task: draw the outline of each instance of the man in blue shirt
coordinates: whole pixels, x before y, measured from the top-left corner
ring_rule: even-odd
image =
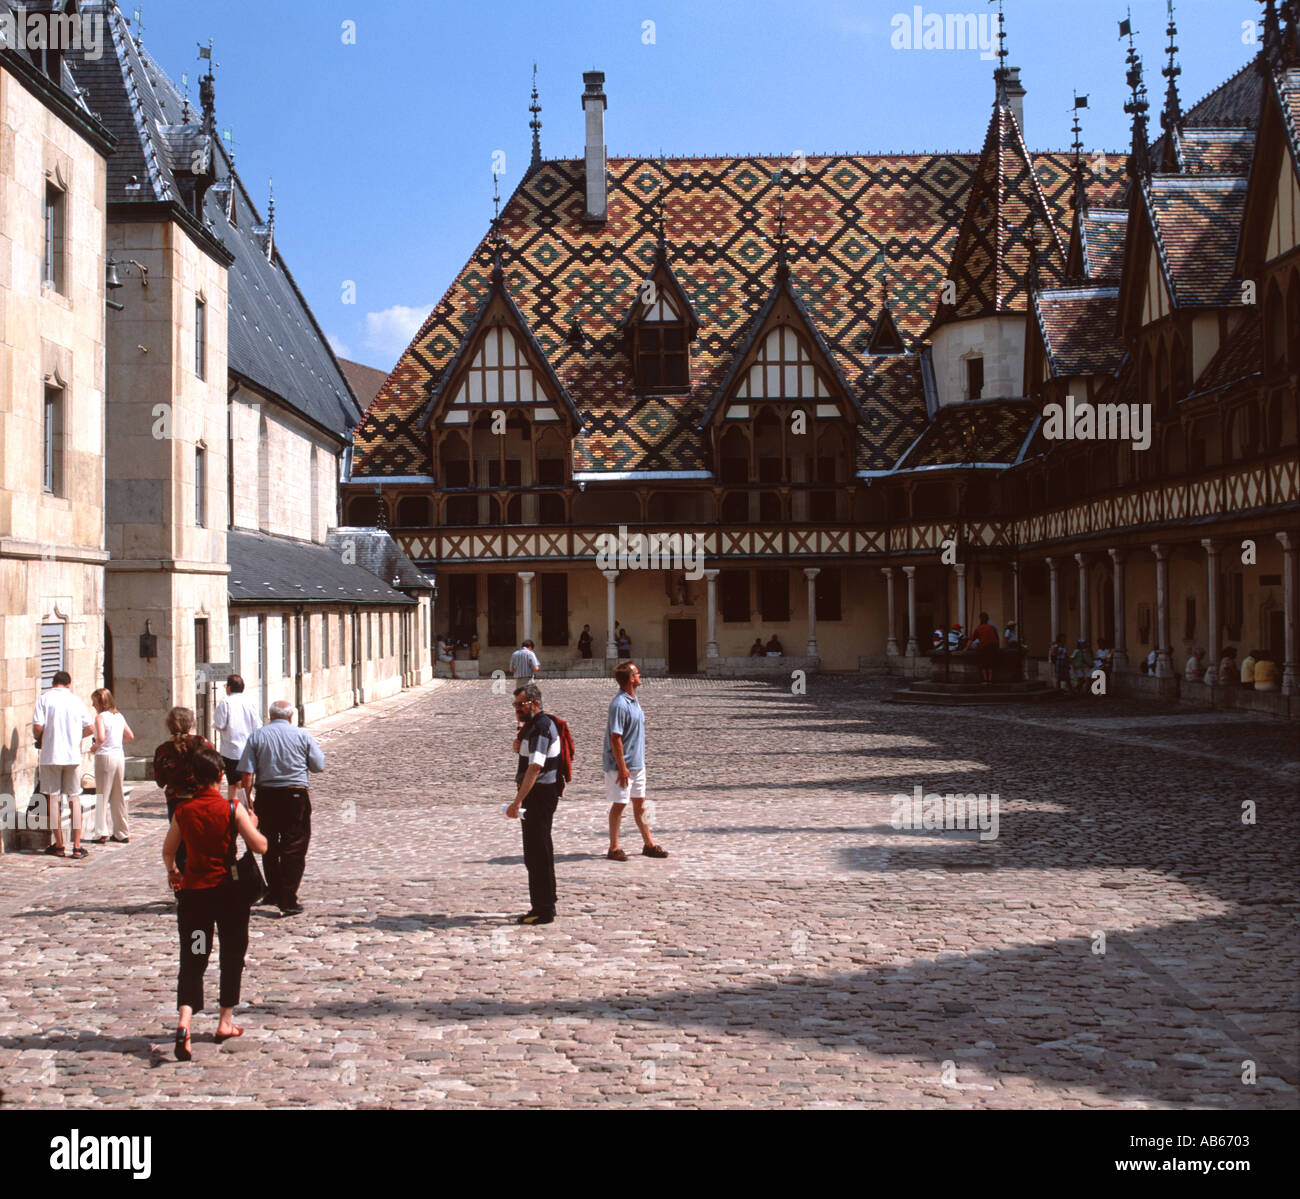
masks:
[[[627,855],[619,845],[620,826],[625,807],[630,797],[633,804],[634,818],[644,842],[642,855],[665,859],[669,853],[654,842],[645,812],[646,778],[644,751],[644,712],[635,696],[641,680],[635,663],[625,661],[615,669],[615,677],[620,689],[609,705],[606,736],[602,751],[602,760],[607,796],[611,804],[609,815],[610,846],[606,858],[617,861],[627,861]]]
[[[521,819],[525,863],[528,874],[531,908],[516,921],[525,925],[549,924],[555,920],[556,899],[552,823],[560,794],[558,774],[561,747],[559,730],[554,720],[542,711],[542,692],[536,683],[526,683],[514,692],[514,707],[518,728],[513,748],[518,757],[516,773],[516,798],[506,809],[506,816]]]
[[[238,765],[245,794],[253,796],[254,777],[256,781],[256,807],[261,831],[269,843],[263,857],[267,886],[267,901],[279,907],[283,917],[303,912],[297,893],[305,870],[305,860],[311,836],[308,773],[323,772],[326,758],[312,735],[291,723],[295,707],[287,701],[277,701],[270,706],[270,723],[250,733]]]

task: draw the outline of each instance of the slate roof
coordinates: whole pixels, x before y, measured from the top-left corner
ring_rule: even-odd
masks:
[[[1112,373],[1124,358],[1124,345],[1117,331],[1118,286],[1071,285],[1064,287],[1039,289],[1034,296],[1035,319],[1045,348],[1052,375],[1057,378]]]
[[[340,555],[350,549],[356,564],[389,585],[397,577],[400,589],[433,590],[433,585],[429,580],[400,549],[387,530],[370,527],[351,527],[345,526],[330,530],[326,541],[331,550]]]
[[[1085,276],[1092,280],[1117,280],[1122,276],[1128,216],[1127,210],[1093,208],[1089,207],[1081,219],[1082,248]]]
[[[362,566],[344,563],[341,553],[328,546],[293,541],[267,535],[232,531],[227,534],[227,552],[231,570],[227,580],[230,602],[235,603],[269,603],[375,605],[392,606],[416,603]]]
[[[927,425],[917,356],[867,353],[882,294],[878,252],[886,254],[891,311],[904,338],[914,344],[931,324],[981,156],[962,154],[815,156],[795,175],[789,159],[749,157],[608,160],[608,221],[602,226],[584,225],[583,161],[546,160],[522,181],[501,214],[507,289],[585,421],[574,447],[574,473],[705,470],[700,421],[776,281],[775,229],[779,191],[783,190],[790,281],[866,421],[857,433],[860,470],[889,470]],[[433,474],[427,439],[417,416],[461,345],[490,283],[492,253],[486,237],[399,360],[356,432],[352,479]],[[691,353],[691,391],[679,396],[637,396],[628,385],[631,369],[618,328],[656,257],[658,197],[662,179],[669,262],[701,325]],[[1055,238],[1064,243],[1073,185],[1068,153],[1029,155],[1032,170],[1016,172],[1015,187],[1043,197]],[[1117,155],[1091,186],[1098,206],[1118,204],[1124,183],[1123,158]],[[1016,231],[1011,262],[1027,262],[1027,240]],[[569,345],[566,334],[577,318],[586,338],[581,348]],[[1003,305],[1025,311],[1027,297],[1007,292]],[[1027,213],[1027,200],[1012,198],[1007,211]],[[1004,120],[990,145],[1007,138]]]
[[[1240,287],[1234,284],[1235,261],[1247,190],[1247,179],[1218,176],[1153,176],[1148,190],[1149,207],[1158,241],[1173,281],[1173,302],[1178,306],[1227,306],[1240,303]]]
[[[944,466],[983,465],[1010,466],[1019,461],[1028,436],[1039,413],[1038,405],[1032,400],[1008,400],[1001,399],[949,405],[940,408],[931,424],[898,465],[899,472]]]
[[[90,101],[120,141],[109,162],[108,195],[109,204],[183,202],[176,169],[196,147],[206,146],[215,158],[217,181],[207,192],[203,211],[205,228],[235,257],[229,269],[228,369],[345,442],[362,413],[338,362],[276,246],[267,258],[268,226],[234,170],[226,147],[202,127],[202,113],[191,107],[160,66],[134,38],[119,8],[107,5],[104,54],[98,60],[77,56],[73,73],[90,94]],[[234,190],[234,226],[227,220],[225,206],[230,185]],[[105,7],[88,2],[87,11]]]

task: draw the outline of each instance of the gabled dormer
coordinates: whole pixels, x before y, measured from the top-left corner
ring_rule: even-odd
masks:
[[[632,366],[636,394],[685,395],[691,390],[690,345],[698,335],[699,321],[687,296],[670,265],[665,242],[661,231],[656,257],[649,275],[638,284],[633,304],[620,326],[626,352]]]
[[[908,350],[886,300],[882,305],[875,319],[867,348],[867,354],[903,354]]]

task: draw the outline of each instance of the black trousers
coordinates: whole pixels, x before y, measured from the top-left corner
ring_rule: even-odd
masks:
[[[247,947],[250,912],[247,904],[228,883],[217,887],[179,891],[177,911],[180,957],[177,991],[177,1006],[190,1006],[195,1013],[204,1010],[203,981],[211,951],[215,924],[219,942],[220,978],[219,1005],[231,1008],[239,1003],[242,975]]]
[[[296,904],[311,834],[311,807],[308,790],[303,787],[279,787],[257,786],[255,792],[255,806],[259,822],[259,830],[267,839],[268,847],[263,857],[268,899],[280,907]]]
[[[556,884],[552,835],[552,824],[559,798],[558,788],[555,784],[545,785],[534,784],[522,804],[521,821],[525,863],[528,874],[530,898],[532,911],[538,914],[554,915],[556,904]]]

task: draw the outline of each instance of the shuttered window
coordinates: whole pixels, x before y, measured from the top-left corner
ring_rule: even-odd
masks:
[[[41,625],[41,666],[40,691],[43,692],[53,686],[53,678],[56,673],[64,669],[64,634],[65,626],[61,623]]]

